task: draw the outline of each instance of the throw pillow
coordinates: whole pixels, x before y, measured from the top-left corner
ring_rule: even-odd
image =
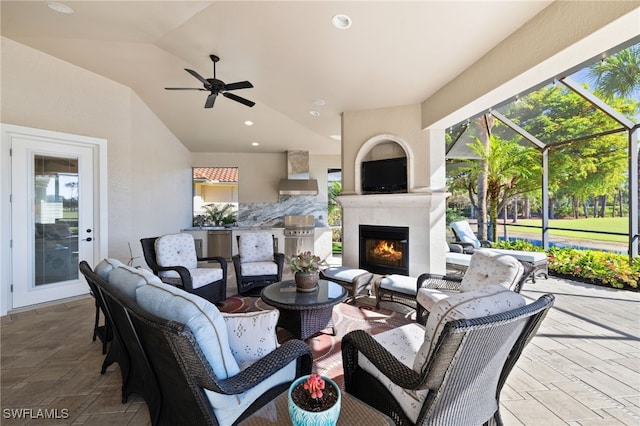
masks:
[[[138,288],[136,292],[138,304],[144,309],[157,316],[187,325],[191,330],[204,355],[217,377],[224,379],[234,376],[240,371],[237,363],[230,350],[227,328],[222,316],[214,304],[196,295],[164,283],[151,283]]]
[[[413,367],[415,371],[421,372],[430,356],[433,349],[446,323],[460,319],[468,319],[481,318],[515,309],[526,304],[524,297],[500,285],[490,285],[479,290],[462,293],[454,294],[437,302],[431,310],[425,326],[425,339],[415,358]]]
[[[226,322],[231,352],[242,370],[274,350],[279,346],[276,333],[276,327],[280,312],[276,309],[269,310],[236,314],[230,313],[221,313]]]

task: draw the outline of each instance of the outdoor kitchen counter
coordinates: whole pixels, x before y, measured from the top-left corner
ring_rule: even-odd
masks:
[[[214,227],[192,227],[183,229],[181,232],[187,232],[193,235],[194,239],[199,239],[203,240],[203,256],[209,256],[206,245],[209,230],[217,231],[232,230],[232,255],[236,255],[238,251],[236,240],[238,235],[243,233],[261,231],[270,232],[278,239],[278,251],[284,253],[284,227],[254,226],[236,226],[228,228],[220,226]],[[332,235],[331,227],[316,227],[315,232],[314,253],[324,259],[331,257]]]

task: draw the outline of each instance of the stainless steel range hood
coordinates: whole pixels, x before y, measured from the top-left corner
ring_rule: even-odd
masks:
[[[309,179],[309,160],[308,151],[287,151],[287,179],[281,179],[279,186],[279,195],[318,195],[318,184],[316,179]]]
[[[279,195],[318,195],[318,187],[317,180],[313,179],[302,180],[300,179],[281,179],[279,187]]]

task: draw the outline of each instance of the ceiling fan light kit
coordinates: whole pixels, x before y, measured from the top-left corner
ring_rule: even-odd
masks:
[[[194,70],[184,68],[187,72],[197,79],[203,84],[203,88],[179,88],[167,87],[166,90],[190,90],[209,91],[210,93],[205,102],[204,108],[213,108],[218,95],[221,94],[225,97],[240,103],[249,107],[253,107],[256,103],[249,100],[229,92],[230,91],[251,88],[254,86],[248,81],[243,81],[227,84],[216,78],[216,63],[221,59],[217,56],[213,54],[209,56],[213,63],[213,78],[206,79]]]

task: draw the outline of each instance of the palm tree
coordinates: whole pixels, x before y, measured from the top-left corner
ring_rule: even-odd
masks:
[[[591,66],[588,72],[588,78],[595,84],[595,92],[606,101],[610,100],[615,97],[630,97],[640,89],[640,45],[634,45],[615,54]]]
[[[341,195],[342,189],[341,182],[337,181],[333,181],[329,183],[328,190],[328,217],[329,225],[341,225],[341,207],[337,200],[337,196]]]
[[[609,100],[615,97],[626,97],[637,96],[640,92],[640,45],[636,44],[613,55],[600,62],[591,66],[589,72],[589,76],[595,85],[595,93],[605,100]],[[638,180],[637,184],[638,192],[637,196],[640,200],[640,174],[638,174]],[[637,161],[637,166],[640,171],[640,154]],[[640,219],[640,211],[638,214]]]
[[[537,151],[533,148],[524,147],[513,141],[505,141],[494,135],[488,137],[488,144],[484,143],[480,138],[474,137],[474,141],[468,146],[480,157],[480,161],[474,161],[468,168],[471,174],[476,176],[482,173],[486,173],[487,187],[488,212],[491,225],[491,236],[489,236],[492,241],[497,241],[497,220],[500,207],[518,192],[518,186],[539,171],[539,163],[536,159]]]

